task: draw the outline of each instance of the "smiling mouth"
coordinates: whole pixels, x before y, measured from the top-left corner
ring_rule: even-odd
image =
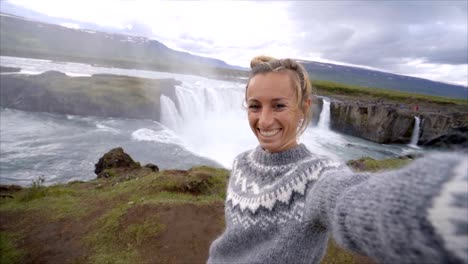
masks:
[[[262,136],[267,137],[272,137],[276,135],[280,132],[281,128],[277,128],[279,129],[268,130],[264,130],[258,129],[259,132]]]

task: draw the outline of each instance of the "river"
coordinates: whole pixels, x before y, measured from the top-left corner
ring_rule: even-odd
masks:
[[[112,148],[120,146],[136,160],[144,164],[150,162],[156,164],[162,169],[186,169],[196,165],[209,165],[229,168],[235,156],[241,152],[255,147],[257,142],[248,125],[246,111],[242,105],[245,83],[245,79],[235,82],[215,80],[197,76],[140,70],[97,67],[88,64],[55,62],[44,60],[0,56],[0,66],[19,67],[24,74],[36,74],[51,70],[57,70],[72,76],[90,76],[97,73],[106,73],[158,79],[163,78],[173,78],[182,82],[176,88],[177,103],[170,98],[163,95],[161,99],[161,121],[63,115],[47,113],[35,113],[9,109],[0,109],[0,184],[16,184],[26,186],[36,177],[44,176],[47,184],[62,183],[74,180],[87,180],[95,178],[94,165],[105,152]],[[319,124],[306,130],[300,140],[313,152],[342,161],[368,156],[375,158],[383,158],[424,151],[403,145],[384,145],[337,133],[329,129],[330,118],[329,103],[325,97],[324,108],[321,114]]]

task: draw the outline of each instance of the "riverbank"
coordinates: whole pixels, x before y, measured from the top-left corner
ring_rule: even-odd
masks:
[[[228,170],[202,166],[184,170],[169,170],[159,171],[156,165],[150,164],[143,166],[124,155],[123,150],[113,149],[96,164],[97,179],[86,182],[79,181],[47,187],[43,186],[41,178],[36,178],[29,188],[1,187],[0,192],[0,249],[1,263],[180,263],[204,263],[208,256],[209,245],[224,229],[224,208],[225,190],[229,175]],[[373,263],[368,259],[339,249],[334,243],[330,242],[328,252],[322,263]],[[407,163],[407,158],[404,163],[381,162],[381,168],[395,168]],[[367,170],[366,164],[353,167],[360,170]]]

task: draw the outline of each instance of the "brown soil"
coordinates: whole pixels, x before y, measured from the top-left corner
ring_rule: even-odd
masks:
[[[131,224],[141,223],[146,218],[156,215],[159,222],[165,226],[161,233],[144,241],[137,251],[145,263],[205,263],[208,257],[208,250],[211,243],[224,229],[223,217],[224,213],[222,203],[207,205],[182,204],[162,205],[150,205],[136,206],[128,210],[126,214],[120,219],[120,225],[122,229]],[[21,263],[88,263],[89,252],[83,242],[83,238],[90,233],[98,218],[102,215],[104,211],[100,209],[81,219],[63,219],[55,221],[50,221],[38,214],[32,213],[25,214],[13,213],[2,213],[0,217],[0,231],[14,231],[21,230],[22,239],[18,241],[17,247],[25,253]],[[109,207],[102,204],[100,208]]]
[[[222,203],[218,203],[207,205],[183,204],[163,205],[148,205],[131,208],[122,220],[120,225],[128,225],[139,221],[149,215],[156,215],[159,221],[164,227],[163,231],[155,236],[145,241],[139,248],[139,252],[144,259],[144,263],[207,263],[209,246],[214,239],[221,234],[224,229],[223,217],[224,213]]]
[[[14,214],[8,213],[1,216],[2,220],[0,226],[0,231],[11,231],[18,230],[16,226],[21,225],[21,233],[22,239],[19,240],[17,245],[25,254],[20,263],[76,263],[83,262],[86,255],[86,250],[81,243],[81,239],[87,230],[86,225],[72,219],[63,219],[58,221],[50,222],[40,215],[30,214],[26,216],[21,214]],[[17,219],[24,219],[19,221]]]

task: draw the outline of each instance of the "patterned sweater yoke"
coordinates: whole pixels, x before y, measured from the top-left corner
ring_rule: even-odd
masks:
[[[260,207],[270,210],[279,203],[289,205],[292,201],[293,194],[297,194],[304,195],[308,184],[317,180],[322,173],[327,170],[332,170],[343,169],[340,164],[324,158],[312,156],[310,152],[302,145],[284,153],[270,153],[263,151],[259,146],[257,149],[242,154],[234,161],[233,170],[231,174],[231,181],[228,188],[226,201],[231,203],[232,208],[238,206],[241,211],[248,210],[254,215]]]
[[[468,217],[468,191],[468,158],[455,154],[440,154],[429,155],[402,169],[373,174],[351,172],[347,167],[330,159],[312,154],[303,144],[277,154],[265,152],[261,147],[242,153],[235,159],[228,186],[225,207],[226,231],[211,244],[208,263],[319,263],[325,254],[328,239],[330,234],[340,246],[375,259],[380,263],[468,263]]]

